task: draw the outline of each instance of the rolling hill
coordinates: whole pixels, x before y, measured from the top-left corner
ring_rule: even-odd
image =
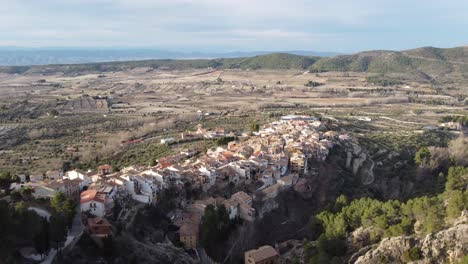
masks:
[[[394,75],[399,78],[411,80],[443,84],[458,83],[468,83],[468,47],[460,47],[447,49],[428,47],[402,51],[369,51],[348,55],[328,57],[305,56],[283,53],[276,53],[256,56],[252,57],[209,59],[177,60],[155,60],[107,62],[83,64],[64,64],[29,66],[16,66],[0,67],[0,72],[7,73],[40,73],[47,74],[57,72],[61,72],[65,74],[79,74],[95,72],[126,70],[138,67],[147,67],[157,69],[180,70],[192,68],[243,69],[286,69],[309,70],[313,72],[342,71],[367,72],[373,74],[381,74]]]

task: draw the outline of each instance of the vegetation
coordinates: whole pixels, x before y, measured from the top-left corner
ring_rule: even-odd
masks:
[[[201,224],[200,239],[201,243],[204,247],[208,255],[216,259],[220,259],[220,246],[228,239],[229,235],[234,229],[239,222],[238,220],[230,220],[228,212],[225,206],[223,205],[218,206],[208,205],[205,210],[204,216],[203,216]]]
[[[230,58],[207,60],[208,59],[185,60],[171,60],[167,59],[139,61],[115,62],[110,62],[83,64],[63,65],[58,64],[46,68],[39,66],[14,66],[0,67],[0,73],[21,74],[28,72],[33,73],[45,73],[59,70],[67,74],[73,73],[98,72],[106,72],[123,70],[138,67],[148,67],[156,69],[161,68],[166,69],[177,70],[191,68],[219,68],[232,69],[236,68],[245,69],[306,69],[316,62],[320,58],[281,53],[271,54],[245,58]]]
[[[468,209],[468,167],[451,167],[448,172],[445,191],[440,195],[431,197],[423,196],[403,202],[392,200],[384,202],[369,198],[363,198],[354,200],[347,204],[345,197],[341,196],[336,200],[335,205],[331,210],[322,212],[316,216],[324,229],[319,239],[318,253],[310,257],[311,261],[319,259],[326,259],[330,260],[334,257],[342,256],[346,253],[346,249],[344,240],[348,233],[353,231],[360,227],[369,228],[374,228],[367,243],[370,244],[376,242],[382,237],[389,237],[412,234],[416,232],[427,234],[439,231],[446,225],[445,219],[449,220],[460,216],[462,211]],[[420,258],[419,249],[413,249],[405,253],[407,259],[416,260]]]
[[[225,146],[230,142],[236,140],[236,137],[222,137],[220,138],[219,138],[215,140],[215,144],[218,146]]]
[[[46,228],[44,224],[44,220],[35,212],[26,208],[23,203],[18,203],[17,206],[11,206],[4,200],[0,200],[0,236],[2,239],[2,245],[0,248],[0,254],[5,262],[6,263],[17,263],[18,252],[17,250],[21,247],[27,245],[40,249],[43,254],[48,250],[48,245],[43,243],[46,238],[44,233]]]
[[[250,124],[250,132],[251,134],[255,132],[258,132],[260,128],[260,125],[258,123],[254,122]]]
[[[322,83],[313,81],[308,81],[305,85],[305,86],[310,87],[317,87],[325,84]]]
[[[87,164],[82,164],[83,168],[95,167],[99,164],[109,164],[116,170],[120,170],[120,168],[137,164],[144,165],[148,165],[154,163],[154,161],[162,157],[167,156],[173,154],[173,150],[169,146],[162,144],[153,141],[153,142],[144,143],[133,146],[122,152],[98,162],[95,161]]]
[[[440,49],[428,47],[403,52],[383,51],[375,51],[363,52],[355,54],[321,58],[281,53],[276,53],[244,58],[239,58],[183,60],[170,60],[166,59],[158,60],[95,63],[85,64],[63,65],[58,64],[46,67],[40,66],[12,66],[0,67],[0,72],[12,74],[33,73],[63,72],[66,74],[92,72],[104,72],[124,70],[140,67],[160,68],[164,69],[177,70],[191,68],[219,68],[232,69],[236,68],[245,69],[309,69],[313,72],[334,71],[348,71],[381,73],[392,72],[400,73],[411,72],[427,76],[433,73],[440,74],[450,72],[453,68],[451,61],[466,61],[466,51],[462,48]]]
[[[458,122],[465,126],[468,126],[468,115],[465,115],[461,116],[445,116],[440,119],[440,122]]]
[[[68,199],[62,192],[57,192],[51,199],[51,206],[53,209],[58,218],[63,218],[67,226],[71,226],[75,213],[75,209],[76,205],[73,200]]]
[[[389,86],[399,85],[403,84],[401,81],[390,78],[383,75],[374,75],[367,77],[367,82],[375,85],[379,85],[384,87]]]
[[[403,253],[403,260],[406,262],[416,261],[420,259],[421,259],[421,254],[420,249],[416,247],[412,247],[412,248],[408,250]]]
[[[8,190],[11,184],[11,183],[16,182],[18,181],[18,177],[15,175],[13,175],[9,172],[4,172],[0,173],[0,189]]]
[[[417,153],[416,152],[415,159],[415,163],[418,165],[423,165],[427,163],[428,163],[431,157],[431,153],[428,147],[421,147]]]
[[[37,232],[33,237],[34,247],[36,250],[42,257],[49,251],[50,247],[50,241],[49,234],[50,232],[49,223],[46,219],[42,219],[39,230]]]

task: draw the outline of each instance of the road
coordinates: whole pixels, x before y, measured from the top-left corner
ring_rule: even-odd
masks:
[[[67,238],[61,250],[65,249],[70,250],[74,247],[80,238],[83,233],[84,229],[84,227],[81,221],[81,214],[79,206],[77,206],[76,212],[73,221],[72,226],[69,230],[68,233]],[[49,264],[53,263],[54,260],[57,255],[57,250],[53,249],[52,248],[49,252],[49,253],[45,259],[40,263],[43,264]]]
[[[27,208],[29,209],[27,210],[31,210],[36,212],[39,216],[44,217],[48,220],[49,220],[49,219],[51,215],[52,214],[44,209],[37,207],[32,206]]]

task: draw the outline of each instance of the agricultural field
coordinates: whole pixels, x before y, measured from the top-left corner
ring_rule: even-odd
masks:
[[[0,74],[0,166],[5,170],[27,174],[37,174],[66,166],[85,166],[114,158],[130,163],[134,155],[147,157],[144,162],[174,152],[159,145],[160,138],[177,137],[182,131],[193,130],[199,122],[209,129],[223,127],[229,132],[246,132],[251,123],[265,123],[276,119],[283,114],[301,113],[347,120],[352,125],[355,136],[371,132],[377,136],[390,135],[405,136],[422,132],[422,128],[428,125],[438,125],[439,119],[445,116],[466,114],[466,102],[455,96],[443,92],[434,85],[426,82],[405,81],[392,83],[376,81],[373,74],[364,72],[312,72],[301,69],[217,69],[211,68],[181,69],[171,69],[144,67],[132,67],[119,70],[94,73],[34,72]],[[138,146],[131,145],[131,151],[119,158],[130,147],[122,142],[144,138],[141,152]],[[154,154],[145,154],[145,149]]]

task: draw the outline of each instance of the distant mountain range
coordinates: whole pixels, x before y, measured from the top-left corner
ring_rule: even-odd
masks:
[[[331,52],[299,51],[274,51],[276,52],[267,51],[237,52],[217,53],[189,52],[181,52],[152,49],[89,49],[45,48],[40,48],[36,49],[30,48],[4,47],[0,47],[0,66],[46,65],[51,64],[67,64],[88,63],[118,61],[149,60],[154,59],[206,59],[225,58],[252,57],[260,55],[265,55],[271,53],[286,53],[304,56],[312,56],[327,57],[339,55],[339,53]]]
[[[318,53],[298,52],[303,54],[277,53],[263,54],[266,52],[248,53],[209,54],[215,58],[194,58],[201,57],[200,53],[192,53],[183,55],[194,59],[158,59],[123,61],[124,57],[118,57],[120,61],[73,64],[15,66],[6,66],[0,67],[0,73],[27,74],[46,74],[61,73],[71,75],[127,70],[139,67],[145,67],[153,69],[166,70],[201,69],[205,68],[222,69],[293,69],[319,73],[333,71],[344,72],[348,71],[355,72],[367,72],[376,76],[383,76],[398,81],[413,81],[429,83],[436,85],[443,85],[456,90],[460,89],[465,90],[468,83],[468,47],[445,48],[424,47],[416,49],[401,51],[369,51],[348,55],[340,55],[329,57],[310,55]],[[85,57],[94,60],[109,58],[110,54],[105,51],[98,57],[96,51],[83,51],[76,59]],[[22,62],[26,65],[31,56],[27,56]],[[41,52],[32,53],[40,56]],[[69,52],[63,51],[65,56]],[[47,62],[52,63],[52,58]],[[59,51],[54,51],[59,55]],[[168,53],[163,53],[170,57]]]

